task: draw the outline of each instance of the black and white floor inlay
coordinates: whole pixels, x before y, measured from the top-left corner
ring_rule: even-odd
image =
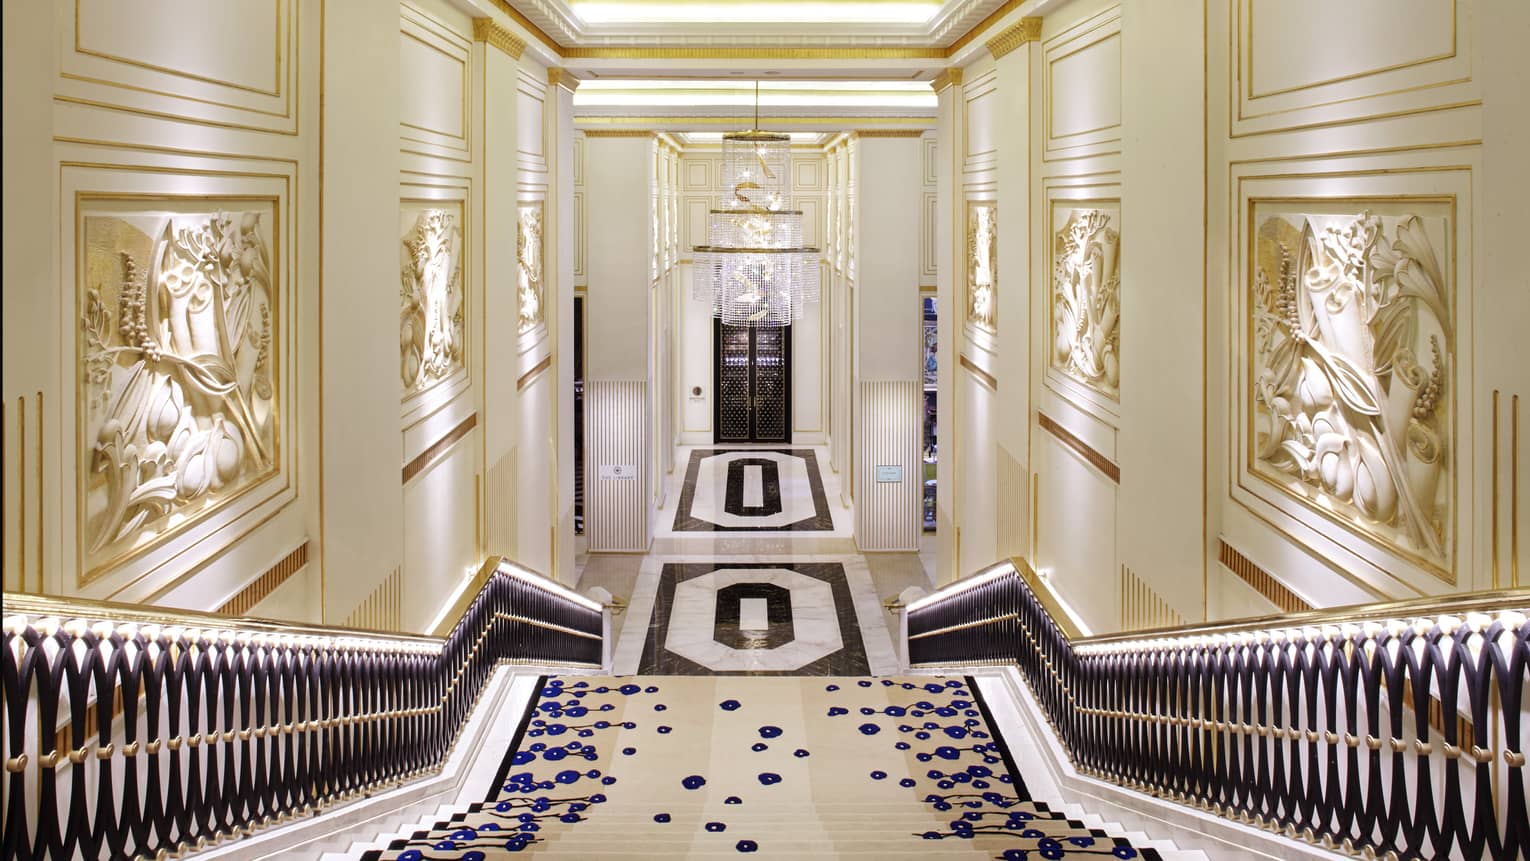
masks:
[[[750,674],[759,675],[823,675],[862,674],[871,672],[844,566],[837,563],[810,562],[718,563],[672,563],[663,565],[639,665],[639,673],[677,675]]]
[[[715,532],[832,531],[834,526],[815,453],[812,449],[704,449],[692,451],[674,520],[673,531]]]

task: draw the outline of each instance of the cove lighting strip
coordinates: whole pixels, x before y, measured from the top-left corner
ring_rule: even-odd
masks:
[[[1007,575],[1017,575],[1016,570],[1010,562],[1001,562],[973,576],[949,585],[906,606],[905,611],[912,612],[934,603],[948,599],[952,596]]]
[[[569,5],[576,16],[586,24],[706,23],[830,23],[923,24],[929,22],[941,8],[939,2],[889,2],[882,0],[828,2],[808,0],[781,0],[777,2],[638,2],[615,0],[592,0],[586,3],[576,0]]]
[[[603,612],[603,606],[589,598],[574,591],[551,579],[507,561],[502,561],[496,570],[501,573],[513,576],[543,590],[563,597],[597,612]]]

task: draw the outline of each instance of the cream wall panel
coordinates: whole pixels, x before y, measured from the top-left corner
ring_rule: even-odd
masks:
[[[955,443],[955,476],[966,477],[958,480],[955,518],[959,534],[959,545],[956,563],[959,576],[968,576],[998,559],[998,537],[996,532],[997,486],[989,477],[997,475],[994,413],[998,410],[998,393],[988,387],[967,367],[956,369],[956,409],[958,422]],[[948,440],[952,435],[948,432],[942,435]]]
[[[1336,5],[1315,0],[1237,0],[1232,45],[1235,74],[1228,78],[1234,110],[1230,127],[1234,136],[1341,122],[1474,103],[1481,97],[1474,71],[1476,0],[1361,0]]]
[[[465,160],[472,159],[472,114],[474,97],[471,23],[464,15],[451,8],[429,4],[414,5],[406,3],[400,6],[401,19],[399,40],[400,88],[398,111],[402,149],[426,155]]]
[[[586,476],[586,533],[591,551],[640,551],[647,550],[651,534],[648,520],[649,502],[645,412],[648,386],[642,381],[616,381],[600,380],[587,383]],[[621,470],[623,477],[601,478],[602,467]]]
[[[1042,86],[1045,100],[1044,159],[1051,160],[1120,152],[1122,114],[1122,48],[1120,7],[1114,7],[1047,38],[1043,45]]]
[[[1203,617],[1205,572],[1212,556],[1207,494],[1196,484],[1206,465],[1206,409],[1208,362],[1199,331],[1209,324],[1205,304],[1209,285],[1196,262],[1204,252],[1206,148],[1203,131],[1192,119],[1205,109],[1205,60],[1200,54],[1203,11],[1182,4],[1124,3],[1117,18],[1121,56],[1132,64],[1122,74],[1122,128],[1129,130],[1119,161],[1121,291],[1119,417],[1114,454],[1121,471],[1117,559],[1184,619]],[[1073,397],[1072,401],[1091,405],[1091,414],[1110,422],[1108,397]],[[1113,197],[1110,186],[1070,191],[1070,195]],[[1107,573],[1114,581],[1118,572],[1113,564]]]
[[[968,80],[963,89],[965,104],[965,132],[963,136],[965,161],[964,169],[967,173],[992,167],[993,162],[997,159],[999,119],[997,113],[999,107],[997,74],[991,71]]]
[[[1038,509],[1035,567],[1049,578],[1050,585],[1075,610],[1094,633],[1110,632],[1119,628],[1120,588],[1116,554],[1117,486],[1076,453],[1048,433],[1037,436]]]
[[[859,386],[857,455],[859,460],[856,476],[855,537],[858,548],[864,551],[918,551],[921,533],[922,463],[919,454],[922,429],[922,401],[920,384],[916,381],[862,381]],[[897,469],[898,481],[878,481],[878,471],[884,467]]]
[[[151,10],[104,0],[78,0],[76,7],[75,51],[83,55],[107,59],[192,80],[218,82],[232,88],[273,95],[281,92],[283,52],[281,38],[288,23],[284,18],[286,3],[250,2],[210,8],[193,0],[155,0]],[[166,39],[166,22],[196,21],[203,38],[189,44],[184,39]]]
[[[399,357],[398,257],[399,145],[400,33],[399,9],[385,3],[351,7],[344,25],[324,28],[324,85],[329,93],[366,92],[368,99],[329,99],[325,104],[322,248],[322,348],[321,407],[326,435],[318,462],[323,470],[323,563],[327,574],[323,617],[332,622],[346,619],[360,597],[370,594],[403,563],[403,500],[397,468],[402,459],[397,364]],[[337,62],[339,57],[368,57],[366,64]]]
[[[295,135],[298,131],[300,75],[300,32],[304,15],[295,0],[225,4],[212,8],[186,0],[156,0],[149,4],[121,4],[95,0],[53,4],[55,43],[59,58],[56,96],[68,102],[116,107],[134,113]],[[166,21],[175,21],[173,38],[166,38]]]
[[[536,80],[523,68],[519,77],[515,97],[517,109],[517,130],[516,149],[521,158],[523,171],[540,172],[545,173],[546,169],[544,114],[547,92],[545,83]],[[587,141],[586,148],[587,153],[596,148]]]
[[[476,487],[478,439],[475,432],[461,438],[404,486],[402,526],[404,553],[401,619],[404,630],[422,632],[466,574],[478,565],[478,515]]]
[[[649,231],[638,227],[649,224],[652,166],[649,139],[642,138],[588,138],[587,195],[589,234],[594,237],[589,260],[586,317],[588,351],[586,373],[588,379],[631,379],[635,369],[646,368],[649,357],[649,261],[651,253]]]

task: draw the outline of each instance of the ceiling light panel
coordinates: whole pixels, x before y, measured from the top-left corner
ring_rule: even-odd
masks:
[[[574,0],[569,4],[575,15],[586,24],[707,23],[733,24],[742,23],[884,23],[923,24],[932,19],[941,7],[941,3],[927,0],[835,0],[780,0],[776,2],[689,2],[685,0]]]

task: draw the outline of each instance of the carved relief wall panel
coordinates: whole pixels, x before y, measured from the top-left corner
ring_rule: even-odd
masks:
[[[519,330],[524,334],[543,322],[543,203],[538,201],[519,205],[518,212],[517,252],[517,283],[519,310]]]
[[[966,248],[967,266],[966,317],[969,322],[988,331],[996,331],[997,273],[997,204],[992,201],[969,201],[966,226],[967,238]]]
[[[1052,211],[1051,367],[1071,380],[1113,401],[1120,401],[1120,201],[1054,203]]]
[[[76,342],[80,568],[87,580],[125,558],[185,529],[228,500],[277,471],[281,399],[277,364],[286,340],[278,307],[275,206],[272,200],[233,199],[188,202],[92,200],[81,203]]]
[[[1458,369],[1453,206],[1449,199],[1254,202],[1250,206],[1249,270],[1246,303],[1246,436],[1248,471],[1352,531],[1450,581],[1455,580],[1458,385],[1467,378]]]
[[[400,274],[400,370],[405,398],[423,391],[465,369],[467,307],[463,266],[462,203],[450,201],[404,201],[401,207]]]

